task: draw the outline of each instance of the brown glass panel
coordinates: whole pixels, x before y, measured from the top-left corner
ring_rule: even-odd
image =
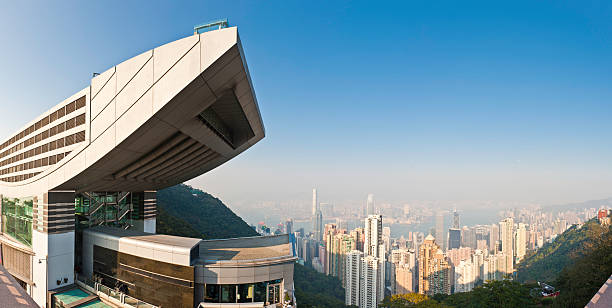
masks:
[[[73,102],[66,105],[66,114],[69,114],[76,110],[75,108],[76,106],[75,107],[75,102]]]
[[[85,96],[83,96],[77,100],[76,103],[76,109],[81,109],[79,108],[85,107],[86,103],[86,99]]]

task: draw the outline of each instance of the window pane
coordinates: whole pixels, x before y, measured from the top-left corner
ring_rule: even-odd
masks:
[[[219,285],[211,284],[207,284],[206,287],[205,298],[205,302],[209,302],[218,303],[220,299],[219,296]]]
[[[255,285],[255,302],[266,302],[266,283],[264,282],[260,282]]]
[[[242,303],[253,302],[254,294],[254,285],[252,284],[240,284],[242,285],[238,285],[238,294],[237,301],[238,303]]]
[[[221,288],[221,303],[236,303],[236,286],[234,285],[222,285]]]

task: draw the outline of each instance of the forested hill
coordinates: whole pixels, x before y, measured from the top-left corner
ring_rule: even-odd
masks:
[[[538,281],[554,283],[563,269],[575,263],[575,261],[589,254],[596,248],[597,248],[602,240],[602,234],[608,232],[609,227],[601,227],[596,219],[592,219],[584,224],[581,228],[573,226],[557,237],[553,242],[545,244],[544,246],[533,253],[528,254],[525,259],[518,264],[517,280],[522,282],[531,281]]]
[[[207,193],[184,184],[180,184],[175,186],[164,189],[157,192],[157,207],[158,211],[157,224],[157,233],[164,234],[210,239],[231,238],[238,237],[255,236],[259,234],[254,230],[221,201]]]

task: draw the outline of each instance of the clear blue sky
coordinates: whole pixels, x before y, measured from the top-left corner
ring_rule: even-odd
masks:
[[[308,199],[312,187],[318,186],[322,199],[333,202],[362,199],[371,191],[380,200],[399,202],[416,199],[455,200],[475,199],[533,201],[548,203],[612,197],[612,6],[606,1],[510,1],[506,4],[492,3],[498,1],[400,1],[396,2],[320,1],[85,1],[59,2],[1,1],[0,69],[0,137],[8,137],[26,122],[90,83],[91,75],[156,46],[191,34],[193,25],[224,16],[238,26],[267,131],[267,138],[234,160],[191,182],[231,203]]]

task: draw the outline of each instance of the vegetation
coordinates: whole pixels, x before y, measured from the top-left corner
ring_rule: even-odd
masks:
[[[296,291],[295,294],[298,306],[301,307],[328,307],[332,308],[337,307],[349,307],[344,304],[345,300],[345,292],[341,285],[340,281],[337,277],[329,276],[320,273],[309,267],[298,264],[294,265],[294,282]]]
[[[545,282],[554,285],[559,275],[563,269],[573,264],[577,260],[590,253],[600,242],[600,236],[606,229],[600,226],[597,220],[594,219],[587,222],[580,228],[573,226],[560,235],[552,242],[546,244],[538,250],[527,255],[523,261],[518,264],[517,275],[517,280],[521,282],[529,282],[533,283],[537,281]]]
[[[600,234],[595,233],[589,236],[597,239],[587,245],[588,250],[582,258],[576,260],[572,265],[568,266],[562,270],[554,286],[561,291],[559,296],[553,302],[553,307],[584,307],[597,292],[612,273],[612,227],[591,228],[593,232],[599,228]]]
[[[255,231],[221,201],[207,193],[184,184],[180,184],[175,186],[164,189],[157,192],[157,204],[159,216],[157,220],[157,232],[163,234],[211,239],[253,236],[258,235]]]
[[[411,307],[430,307],[434,308],[453,307],[474,307],[472,308],[489,307],[509,308],[512,307],[534,307],[539,306],[540,300],[530,296],[530,291],[531,287],[511,280],[504,280],[502,281],[489,281],[483,285],[475,288],[471,292],[458,293],[451,295],[436,294],[434,297],[428,297],[424,295],[412,293],[393,296],[384,300],[380,306],[392,308]]]

